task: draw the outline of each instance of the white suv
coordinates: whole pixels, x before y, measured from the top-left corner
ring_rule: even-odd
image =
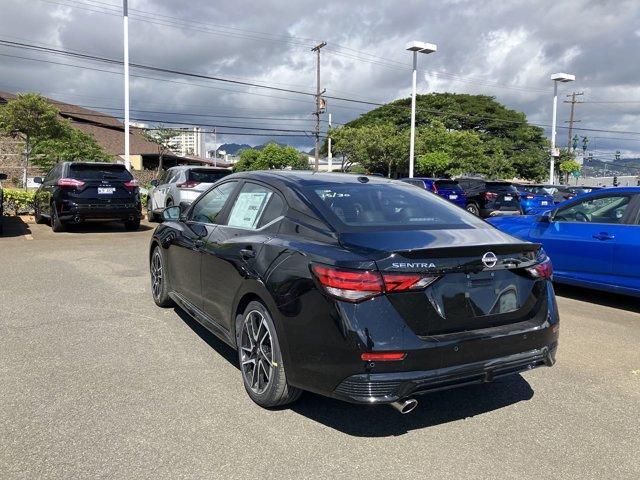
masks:
[[[214,183],[220,179],[232,173],[230,169],[213,167],[189,166],[178,166],[167,169],[160,179],[151,181],[152,187],[148,193],[147,208],[149,221],[159,221],[162,210],[173,205],[180,206],[182,210],[186,209],[201,193],[205,191]]]

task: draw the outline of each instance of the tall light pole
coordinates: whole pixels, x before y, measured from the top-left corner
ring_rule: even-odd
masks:
[[[554,90],[552,114],[551,150],[551,157],[549,177],[549,183],[553,185],[554,181],[555,158],[559,156],[558,150],[556,148],[556,138],[557,104],[557,90],[558,82],[567,83],[575,80],[575,76],[567,73],[556,73],[551,75],[551,79],[554,83]]]
[[[409,176],[410,178],[414,176],[414,162],[415,140],[415,121],[416,99],[417,67],[417,54],[418,52],[426,54],[432,53],[437,51],[437,46],[433,44],[416,41],[413,41],[407,44],[406,50],[413,52],[412,86],[411,119],[410,147],[409,166]]]
[[[327,135],[328,153],[328,169],[329,173],[331,173],[333,168],[332,161],[332,140],[329,132],[329,135]],[[329,131],[331,130],[332,124],[332,115],[330,112],[328,115],[328,123]]]
[[[124,53],[124,118],[125,152],[125,167],[127,170],[131,170],[130,157],[129,118],[129,59],[128,36],[128,0],[123,0],[123,21]]]

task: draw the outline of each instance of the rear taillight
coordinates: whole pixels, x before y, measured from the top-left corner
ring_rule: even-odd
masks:
[[[181,189],[188,189],[195,188],[200,182],[193,181],[189,180],[182,183],[177,184],[176,186]]]
[[[358,302],[386,292],[392,293],[424,289],[439,277],[420,274],[389,273],[381,274],[377,271],[361,270],[350,270],[314,264],[312,270],[319,282],[330,295],[349,302]]]
[[[406,352],[366,352],[361,354],[361,359],[365,361],[399,361],[403,360],[406,356]]]
[[[498,196],[498,194],[493,192],[484,192],[484,198],[489,201],[496,200]]]
[[[420,290],[425,288],[439,278],[436,276],[430,276],[419,274],[395,274],[383,273],[382,275],[385,286],[385,292],[395,292],[413,290]]]
[[[132,180],[125,182],[124,185],[126,188],[132,190],[138,187],[139,185],[137,181],[138,180],[133,179]]]
[[[437,194],[438,193],[438,189],[435,183],[434,182],[431,186],[431,188],[432,192]]]
[[[549,258],[545,258],[543,261],[531,267],[525,268],[534,278],[545,279],[552,279],[553,275],[553,269],[551,260]]]
[[[60,187],[67,188],[79,188],[85,185],[85,182],[83,181],[71,178],[61,178],[57,181],[57,185]]]

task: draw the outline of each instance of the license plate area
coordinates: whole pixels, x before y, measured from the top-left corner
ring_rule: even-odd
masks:
[[[115,187],[98,187],[98,194],[101,195],[112,195],[115,191],[116,190]]]
[[[449,199],[451,200],[455,200],[458,199],[458,195],[454,194],[450,194],[452,195],[449,195]]]

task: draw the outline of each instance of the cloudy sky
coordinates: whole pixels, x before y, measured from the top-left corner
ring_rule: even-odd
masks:
[[[491,94],[508,106],[525,112],[532,123],[551,124],[552,72],[575,73],[577,81],[560,87],[560,102],[569,91],[585,92],[576,108],[577,127],[602,130],[608,132],[577,132],[589,135],[592,146],[604,157],[619,149],[625,157],[640,153],[640,135],[625,132],[640,132],[640,2],[636,0],[500,0],[378,1],[236,0],[130,0],[130,62],[260,84],[301,92],[315,91],[315,56],[309,49],[321,40],[328,43],[322,51],[322,85],[329,95],[381,103],[410,94],[411,56],[404,49],[408,41],[419,40],[438,44],[438,53],[419,57],[418,91]],[[272,136],[256,136],[259,128],[295,130],[277,139],[301,147],[311,148],[314,102],[311,96],[132,68],[131,91],[132,118],[192,123],[226,132],[244,132],[252,135],[220,135],[217,141],[259,144]],[[122,60],[121,2],[111,0],[0,0],[0,40],[33,44]],[[38,91],[53,98],[121,116],[123,98],[122,67],[0,45],[0,89],[11,91]],[[351,120],[372,106],[329,99],[328,108],[337,124]],[[568,118],[568,104],[559,103],[559,126]],[[558,143],[566,143],[566,129],[558,129]]]

